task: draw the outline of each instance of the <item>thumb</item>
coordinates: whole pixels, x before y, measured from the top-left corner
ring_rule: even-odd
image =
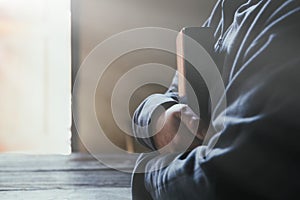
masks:
[[[181,120],[186,126],[190,131],[192,133],[199,139],[203,141],[207,130],[207,126],[205,122],[199,118],[199,117],[190,107],[186,105],[187,106],[183,106],[181,110]]]

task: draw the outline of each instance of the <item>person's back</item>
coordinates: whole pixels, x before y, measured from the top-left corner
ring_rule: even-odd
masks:
[[[135,169],[145,168],[146,174],[135,174],[133,180],[133,199],[142,199],[148,196],[157,199],[300,199],[299,189],[300,170],[299,148],[300,134],[300,50],[298,46],[300,41],[300,2],[296,0],[224,0],[218,2],[211,16],[204,26],[211,27],[214,31],[215,56],[226,87],[226,92],[223,98],[227,100],[227,108],[221,112],[226,112],[225,128],[216,134],[220,136],[213,149],[206,157],[202,156],[208,146],[200,146],[191,151],[173,158],[171,163],[165,167],[160,167],[162,160],[174,155],[161,155],[154,159],[141,156]],[[151,138],[151,133],[146,133],[137,127],[151,121],[151,114],[156,107],[163,103],[167,110],[178,104],[176,97],[176,82],[174,88],[165,94],[148,97],[136,111],[133,120],[134,133],[137,138],[142,135],[148,134],[149,138],[138,139],[150,148],[156,149],[160,138]],[[223,122],[217,115],[212,117],[212,124],[216,126]],[[161,170],[152,170],[156,168]]]

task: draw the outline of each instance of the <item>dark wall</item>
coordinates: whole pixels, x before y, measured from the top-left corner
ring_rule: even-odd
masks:
[[[211,1],[204,0],[127,0],[72,0],[72,54],[73,80],[80,65],[83,60],[95,46],[107,38],[122,31],[134,28],[143,27],[160,27],[172,29],[178,31],[183,27],[192,26],[201,26],[209,15],[216,0]],[[105,128],[111,141],[120,147],[126,149],[131,142],[116,125],[113,120],[110,110],[110,92],[116,80],[127,70],[137,65],[152,62],[158,62],[176,68],[176,56],[169,53],[155,50],[147,50],[133,53],[119,59],[112,64],[106,74],[106,78],[99,82],[96,97],[96,112],[103,112],[108,113],[104,119],[98,119]],[[157,85],[147,85],[138,89],[134,94],[129,108],[131,112],[135,109],[138,104],[148,95],[155,92],[164,92],[165,88]],[[85,151],[76,135],[76,131],[73,126],[73,151]],[[92,146],[99,147],[100,153],[106,145],[101,145],[101,141],[95,141],[92,137],[90,140]],[[143,148],[134,143],[135,151]],[[171,81],[172,75],[165,78]]]

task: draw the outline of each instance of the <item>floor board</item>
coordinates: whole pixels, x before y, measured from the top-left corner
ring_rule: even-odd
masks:
[[[38,199],[111,199],[115,200],[122,199],[131,199],[130,194],[130,180],[131,174],[116,170],[108,167],[90,155],[84,154],[73,154],[69,156],[47,155],[38,155],[1,154],[0,157],[0,199],[29,199],[31,200]],[[132,171],[136,157],[128,155],[101,155],[103,156],[119,169],[127,171]]]

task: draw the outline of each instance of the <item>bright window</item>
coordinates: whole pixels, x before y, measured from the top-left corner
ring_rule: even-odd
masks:
[[[70,131],[71,123],[71,77],[70,54],[71,50],[70,43],[70,0],[0,0],[0,104],[0,152],[13,152],[36,153],[42,154],[51,153],[68,154],[71,150],[70,139],[71,135]]]

